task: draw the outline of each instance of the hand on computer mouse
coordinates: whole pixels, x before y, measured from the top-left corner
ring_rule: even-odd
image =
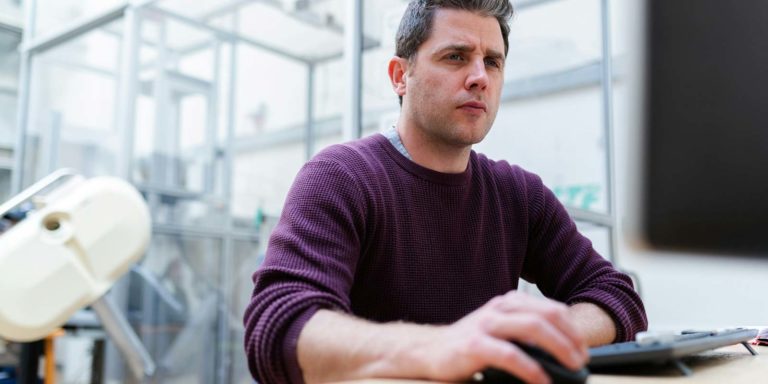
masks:
[[[535,347],[518,345],[518,347],[531,357],[544,369],[552,384],[581,384],[585,383],[589,374],[588,368],[582,368],[577,370],[573,370],[565,367],[550,355],[544,351]],[[491,384],[505,384],[524,383],[524,381],[505,371],[492,368],[485,369],[479,378],[482,383]]]
[[[541,364],[515,344],[508,342],[512,340],[522,345],[534,344],[545,350],[564,366],[572,370],[579,370],[586,364],[588,357],[586,342],[576,328],[565,305],[546,299],[517,292],[511,292],[491,300],[483,306],[455,323],[442,327],[426,341],[424,347],[413,353],[418,357],[427,355],[424,378],[441,381],[453,381],[466,380],[487,367],[492,367],[511,373],[528,383],[546,383],[551,381]]]

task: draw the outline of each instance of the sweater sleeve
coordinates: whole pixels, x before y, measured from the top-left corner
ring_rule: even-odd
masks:
[[[300,171],[287,197],[282,215],[270,238],[264,263],[254,274],[254,291],[244,316],[245,334],[245,348],[250,371],[257,381],[267,383],[302,383],[303,379],[296,352],[298,337],[304,325],[318,309],[325,308],[350,312],[349,294],[360,250],[364,217],[362,196],[358,187],[341,166],[332,162],[315,160],[306,164]]]
[[[529,210],[529,245],[523,270],[523,278],[536,284],[546,296],[570,305],[581,302],[589,302],[597,305],[607,312],[614,320],[617,330],[616,342],[632,340],[636,333],[647,329],[647,320],[643,303],[634,288],[631,279],[625,274],[615,269],[612,263],[597,253],[588,239],[579,233],[574,222],[569,216],[565,208],[548,188],[544,186],[538,176],[525,172],[526,186]]]

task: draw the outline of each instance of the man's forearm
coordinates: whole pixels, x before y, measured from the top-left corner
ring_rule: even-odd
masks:
[[[516,291],[511,291],[504,295],[495,297],[481,307],[452,324],[437,326],[402,323],[379,324],[355,318],[345,314],[323,310],[317,311],[304,326],[298,340],[298,359],[305,381],[309,383],[379,377],[394,378],[428,379],[439,381],[465,381],[474,374],[488,367],[494,367],[508,371],[526,382],[539,383],[547,381],[545,371],[511,341],[538,346],[546,350],[570,369],[579,369],[587,360],[587,346],[571,316],[571,311],[588,316],[592,308],[579,306],[574,309],[547,299],[533,297]]]
[[[597,305],[590,303],[578,303],[569,307],[569,311],[576,327],[589,346],[597,346],[611,343],[615,340],[617,331],[616,326],[610,315]]]
[[[299,337],[298,344],[298,358],[306,383],[335,381],[375,377],[404,378],[423,378],[426,367],[428,346],[440,328],[434,326],[399,323],[377,324],[328,310],[320,310],[307,322]]]

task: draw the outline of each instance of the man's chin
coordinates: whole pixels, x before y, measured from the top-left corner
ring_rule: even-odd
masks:
[[[465,125],[443,126],[446,128],[432,130],[433,138],[436,140],[452,147],[463,149],[479,143],[483,140],[490,131],[490,127],[486,127],[469,124]]]
[[[455,138],[451,142],[452,146],[459,148],[464,148],[471,147],[476,144],[480,143],[486,137],[483,135],[479,137],[469,137]]]
[[[489,129],[485,128],[482,129],[479,128],[471,130],[461,137],[457,140],[459,141],[465,146],[471,146],[479,143],[483,141],[489,132]]]

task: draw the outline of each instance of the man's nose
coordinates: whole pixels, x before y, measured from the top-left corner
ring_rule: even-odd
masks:
[[[483,90],[487,87],[488,83],[488,74],[486,69],[484,60],[476,60],[472,62],[469,68],[469,72],[466,79],[465,86],[468,90],[472,90],[473,88],[477,88]]]

